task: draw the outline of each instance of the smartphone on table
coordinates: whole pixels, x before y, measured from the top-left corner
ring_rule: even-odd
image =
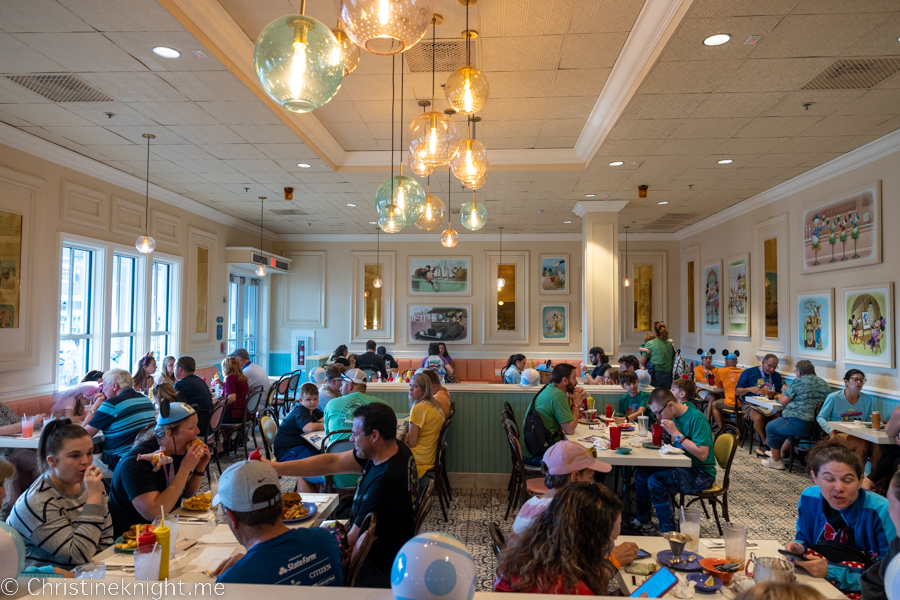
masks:
[[[649,558],[652,554],[642,549],[639,549],[637,554],[636,559],[640,559]]]
[[[799,554],[793,553],[783,549],[778,549],[779,553],[788,558],[796,560],[808,560],[804,556]]]
[[[668,591],[678,583],[678,578],[672,571],[665,567],[662,567],[653,575],[632,593],[629,597],[639,597],[645,592],[649,598],[660,598],[665,595]]]

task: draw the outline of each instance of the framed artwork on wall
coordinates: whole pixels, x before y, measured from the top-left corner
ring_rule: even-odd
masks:
[[[569,260],[568,255],[540,255],[540,266],[541,270],[540,285],[540,294],[569,294],[569,289],[567,274]]]
[[[408,305],[408,343],[421,343],[425,344],[433,342],[471,343],[471,305],[445,303],[441,305]]]
[[[555,343],[566,344],[569,342],[569,303],[541,303],[541,325],[540,344],[553,344]]]
[[[801,223],[802,255],[802,272],[807,273],[882,263],[881,242],[881,184],[880,180],[870,187],[836,199],[814,205],[803,211]]]
[[[806,292],[795,294],[795,302],[796,312],[794,320],[794,333],[795,355],[800,358],[829,361],[835,361],[834,308],[834,289]]]
[[[718,261],[704,267],[702,284],[704,292],[703,299],[705,303],[703,331],[705,333],[723,334],[723,326],[721,316],[722,284],[722,262]]]
[[[727,264],[727,296],[728,300],[726,308],[726,334],[731,336],[750,337],[749,255],[745,254],[729,260]]]
[[[895,347],[893,337],[895,329],[893,314],[893,282],[885,285],[843,289],[843,311],[841,315],[842,321],[839,328],[844,361],[848,363],[888,368],[893,368]]]
[[[463,256],[461,257],[429,258],[409,258],[409,294],[471,295],[471,257]]]

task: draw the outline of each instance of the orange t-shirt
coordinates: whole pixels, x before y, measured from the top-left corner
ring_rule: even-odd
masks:
[[[707,370],[701,365],[694,367],[694,382],[708,384],[707,374]],[[718,372],[718,368],[716,366],[712,365],[708,371],[712,373],[714,380]]]
[[[716,376],[716,387],[720,387],[724,389],[726,405],[731,407],[735,406],[735,391],[737,383],[743,370],[737,367],[725,367],[718,369]]]

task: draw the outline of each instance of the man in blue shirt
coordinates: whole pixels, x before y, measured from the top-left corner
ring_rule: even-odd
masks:
[[[340,548],[335,537],[326,530],[319,528],[305,528],[289,529],[282,520],[283,503],[277,473],[270,464],[259,461],[237,462],[225,470],[220,479],[221,486],[212,504],[222,504],[230,528],[235,537],[247,550],[246,555],[238,554],[221,563],[213,575],[218,575],[217,583],[234,583],[272,585],[343,586],[343,572]]]
[[[781,375],[777,371],[779,360],[777,356],[771,353],[765,355],[759,367],[752,367],[743,371],[736,385],[735,392],[735,397],[742,400],[745,395],[763,395],[772,390],[780,392],[785,388]],[[770,456],[770,451],[764,444],[766,437],[766,424],[778,416],[764,408],[748,404],[742,406],[753,422],[755,430],[762,441],[755,451],[761,456]]]
[[[209,422],[212,410],[212,398],[209,386],[203,379],[195,375],[196,363],[192,357],[182,356],[177,359],[174,370],[174,374],[177,380],[174,389],[181,394],[183,402],[194,407],[198,415],[198,428],[203,436],[207,435]]]

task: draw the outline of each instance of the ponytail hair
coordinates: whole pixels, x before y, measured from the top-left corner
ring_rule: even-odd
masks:
[[[47,472],[49,468],[47,461],[47,456],[57,456],[63,449],[67,441],[92,437],[83,427],[72,423],[71,419],[56,419],[45,424],[41,433],[38,450],[39,464],[41,472]]]
[[[505,373],[508,368],[518,362],[526,359],[525,355],[521,354],[514,354],[509,357],[506,365],[501,371],[501,377]]]

